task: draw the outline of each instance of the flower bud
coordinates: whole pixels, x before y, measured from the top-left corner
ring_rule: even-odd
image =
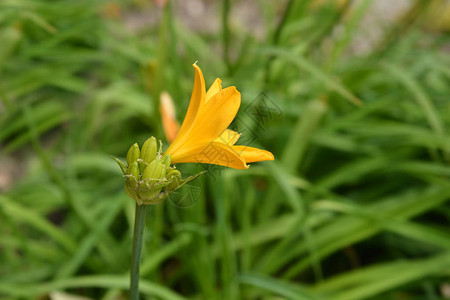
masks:
[[[160,96],[160,111],[162,122],[163,127],[166,138],[169,142],[173,142],[175,139],[179,130],[179,125],[176,119],[175,106],[171,97],[167,92],[162,92]]]
[[[138,163],[139,162],[135,161],[128,166],[127,173],[125,181],[125,190],[128,196],[134,199],[139,205],[143,203],[142,202],[139,197],[137,193],[138,186],[138,182],[140,175]]]
[[[127,164],[130,165],[138,159],[139,159],[140,155],[140,152],[139,147],[137,143],[134,143],[130,148],[127,154]]]
[[[157,151],[157,143],[155,137],[151,137],[145,141],[142,147],[142,150],[140,154],[140,158],[147,163],[149,163],[155,159]]]
[[[168,184],[165,178],[166,170],[165,166],[159,158],[155,158],[145,169],[143,174],[142,179],[139,184],[139,191],[138,196],[142,199],[144,204],[154,204],[159,203],[159,194],[162,188]]]
[[[144,180],[151,179],[161,179],[165,177],[166,168],[162,161],[159,159],[154,159],[145,169],[143,173],[142,179]]]
[[[165,166],[166,170],[168,170],[170,166],[171,161],[171,157],[169,153],[168,155],[165,155],[161,160],[162,162]]]
[[[192,176],[183,179],[181,173],[175,167],[171,167],[171,155],[163,155],[163,149],[161,141],[158,149],[156,138],[152,137],[145,141],[141,152],[137,143],[131,146],[127,154],[127,164],[114,157],[112,157],[120,167],[124,175],[125,179],[124,189],[127,195],[131,198],[135,200],[138,205],[154,205],[162,202],[174,192],[204,173],[204,171]]]
[[[133,161],[128,167],[127,171],[127,175],[132,176],[133,176],[136,181],[138,181],[140,176],[139,167],[138,168],[138,163],[137,161]]]
[[[182,178],[180,171],[174,169],[167,172],[166,177],[169,182],[169,184],[166,189],[166,190],[171,191],[175,189],[180,183]]]

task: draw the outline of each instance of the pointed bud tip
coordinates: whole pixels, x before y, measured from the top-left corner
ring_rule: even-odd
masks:
[[[132,145],[128,151],[127,156],[127,164],[129,165],[138,159],[139,159],[140,155],[140,151],[139,147],[137,143],[136,143]]]
[[[156,138],[152,136],[144,142],[141,153],[140,154],[140,158],[147,163],[149,163],[155,159],[157,152],[157,143]]]

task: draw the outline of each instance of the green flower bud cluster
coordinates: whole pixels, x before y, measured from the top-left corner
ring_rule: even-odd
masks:
[[[117,158],[112,157],[118,164],[124,174],[125,180],[125,192],[140,205],[158,204],[173,192],[181,187],[185,184],[203,174],[203,172],[182,180],[182,175],[175,167],[170,165],[171,161],[170,155],[162,155],[162,144],[160,141],[160,147],[158,152],[157,142],[155,138],[151,137],[145,141],[141,150],[137,143],[131,146],[127,154],[126,160],[126,164]]]

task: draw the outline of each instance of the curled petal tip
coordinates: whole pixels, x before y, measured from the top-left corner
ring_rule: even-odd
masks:
[[[203,75],[201,69],[197,64],[197,62],[195,62],[192,66],[194,67],[195,71],[203,77]]]

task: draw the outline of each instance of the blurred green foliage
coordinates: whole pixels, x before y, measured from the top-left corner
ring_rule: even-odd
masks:
[[[248,170],[214,169],[177,197],[151,209],[148,217],[143,254],[141,288],[144,299],[442,299],[450,274],[450,234],[449,230],[450,161],[450,65],[448,32],[428,26],[435,11],[445,11],[445,1],[413,1],[405,14],[382,26],[382,34],[363,55],[355,51],[362,39],[354,40],[376,1],[253,1],[261,35],[238,19],[237,1],[226,0],[212,5],[214,14],[204,15],[204,31],[192,30],[182,22],[177,0],[162,9],[147,1],[87,1],[1,0],[0,5],[0,132],[2,177],[14,176],[0,196],[0,299],[46,299],[51,292],[62,291],[95,299],[126,299],[131,248],[134,202],[124,194],[122,175],[109,154],[124,156],[129,146],[153,135],[162,137],[158,107],[159,94],[163,89],[173,96],[180,122],[186,110],[193,80],[192,63],[198,60],[209,84],[217,77],[224,79],[224,86],[236,85],[242,94],[242,107],[234,126],[244,132],[243,140],[275,153],[276,161],[255,164]],[[267,103],[265,114],[255,114],[254,100],[259,96]],[[137,28],[129,25],[134,17],[149,14],[148,22]],[[190,173],[202,167],[198,165],[178,166]],[[209,26],[212,19],[219,27]]]

